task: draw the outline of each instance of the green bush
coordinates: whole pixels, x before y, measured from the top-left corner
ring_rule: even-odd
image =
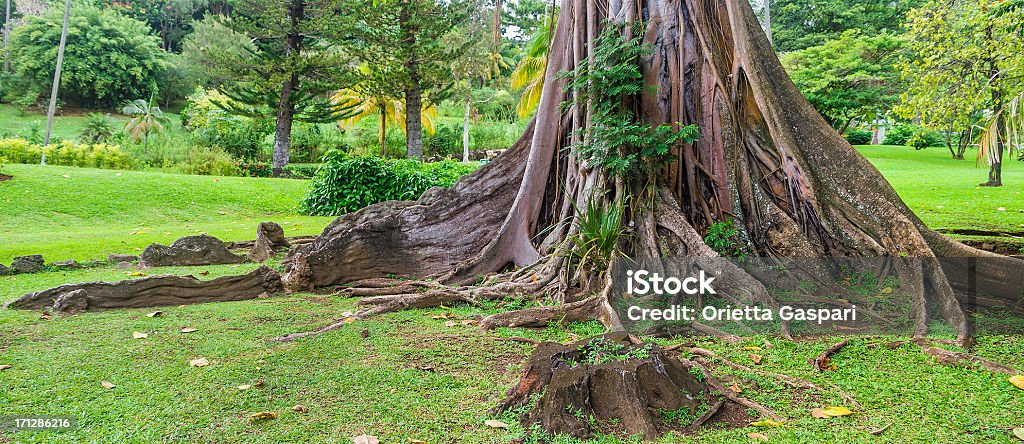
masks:
[[[236,166],[238,176],[245,177],[271,177],[273,173],[271,165],[266,163],[237,163]]]
[[[273,132],[273,124],[268,120],[232,115],[217,106],[215,102],[224,104],[231,100],[218,91],[199,88],[188,99],[188,103],[181,114],[182,123],[197,145],[212,148],[220,148],[237,158],[247,160],[257,160],[261,157],[267,136]]]
[[[85,143],[106,143],[114,138],[115,133],[114,122],[109,115],[96,112],[88,114],[86,122],[79,134],[81,141]]]
[[[200,147],[195,147],[188,152],[182,164],[182,169],[185,174],[206,175],[231,176],[236,175],[237,169],[235,161],[228,153],[223,150],[218,148]]]
[[[345,151],[349,150],[344,141],[344,134],[338,130],[336,126],[326,127],[322,125],[298,122],[294,124],[291,136],[291,146],[290,161],[298,163],[309,163],[318,161],[326,151],[334,149]]]
[[[160,39],[150,34],[150,28],[144,23],[124,16],[108,8],[80,5],[72,7],[61,79],[60,98],[67,103],[86,108],[111,108],[123,101],[139,97],[148,97],[158,89],[158,82],[164,68],[165,53],[161,48]],[[56,52],[62,28],[63,8],[52,8],[39,17],[30,17],[25,25],[15,28],[11,36],[12,66],[16,69],[14,91],[18,91],[19,99],[34,101],[49,92],[56,63]]]
[[[931,131],[923,129],[916,130],[910,139],[906,141],[905,145],[912,147],[918,150],[930,147],[940,147],[945,145],[945,140],[943,135],[936,131]]]
[[[463,148],[462,145],[462,129],[457,127],[446,125],[439,125],[433,135],[429,135],[424,138],[424,155],[432,157],[452,157],[461,158]]]
[[[866,145],[871,143],[872,139],[872,133],[868,131],[863,130],[854,128],[849,128],[844,135],[845,139],[852,145]]]
[[[314,178],[320,166],[319,164],[291,164],[284,167],[289,176],[297,178],[308,179]]]
[[[505,149],[511,146],[515,141],[518,134],[513,135],[508,130],[508,125],[501,123],[480,123],[472,126],[470,131],[471,137],[471,146],[473,150],[482,150]]]
[[[302,203],[303,210],[311,215],[339,215],[355,211],[372,204],[390,200],[415,200],[430,188],[436,186],[449,187],[460,177],[472,171],[474,167],[451,161],[424,163],[408,159],[389,161],[374,157],[350,157],[339,151],[333,151],[324,156],[324,163],[316,174]]]
[[[48,164],[55,165],[115,169],[137,169],[139,165],[136,159],[116,145],[98,144],[75,144],[69,141],[51,144],[43,147],[21,139],[0,139],[0,157],[6,158],[11,163],[40,164],[44,153]]]

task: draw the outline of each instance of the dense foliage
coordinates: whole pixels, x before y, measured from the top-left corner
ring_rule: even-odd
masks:
[[[651,53],[651,48],[643,44],[642,37],[624,38],[623,27],[606,22],[604,31],[599,35],[593,56],[580,62],[575,70],[559,74],[567,79],[566,90],[574,92],[571,99],[561,105],[567,109],[575,103],[588,105],[591,115],[591,125],[578,130],[581,142],[570,147],[580,158],[593,165],[600,165],[614,175],[629,176],[656,170],[673,160],[672,148],[678,143],[694,141],[697,136],[697,127],[691,124],[677,130],[670,125],[653,125],[641,121],[632,102],[645,88],[639,62],[642,57]],[[638,28],[632,35],[643,36]]]
[[[372,204],[390,200],[415,200],[429,188],[450,186],[462,176],[472,171],[474,167],[451,161],[424,163],[413,160],[384,160],[374,157],[351,157],[340,151],[333,151],[325,155],[323,164],[316,174],[302,203],[303,210],[311,215],[339,215],[355,211]]]
[[[851,30],[821,45],[785,54],[780,58],[793,81],[808,100],[834,128],[842,132],[856,119],[862,122],[869,121],[886,114],[899,99],[902,84],[897,66],[904,59],[903,40],[885,33],[872,36],[864,35],[858,30]]]
[[[45,154],[47,164],[54,165],[115,169],[136,169],[139,165],[132,156],[116,145],[98,144],[78,144],[68,141],[48,145],[44,147],[21,139],[0,139],[0,157],[12,163],[39,164]]]
[[[771,16],[773,43],[776,50],[783,53],[820,45],[837,38],[847,30],[859,30],[866,36],[898,31],[908,11],[921,4],[923,0],[772,0],[771,5]],[[756,4],[762,0],[755,0]]]
[[[149,28],[143,23],[124,16],[112,10],[91,6],[74,6],[71,11],[61,80],[60,99],[66,103],[88,108],[111,108],[127,100],[149,97],[157,92],[159,79],[165,67],[165,54],[160,47],[160,39],[150,34]],[[13,29],[11,39],[12,61],[17,86],[11,94],[32,102],[49,93],[56,64],[56,50],[62,29],[63,11],[53,8],[40,17],[31,17],[26,25]]]
[[[215,102],[226,103],[231,99],[217,91],[198,88],[196,92],[189,96],[187,104],[181,115],[182,124],[190,133],[199,146],[220,148],[236,158],[246,160],[254,160],[259,157],[266,142],[267,136],[273,132],[272,122],[267,119],[235,115],[225,110]]]

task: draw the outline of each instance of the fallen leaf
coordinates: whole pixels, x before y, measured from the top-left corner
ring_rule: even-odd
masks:
[[[814,409],[816,410],[820,410],[820,413],[825,416],[830,418],[833,417],[837,417],[850,415],[854,413],[847,408],[842,406],[831,406],[823,409]],[[813,416],[813,410],[812,413]]]
[[[132,336],[134,339],[143,339],[148,338],[148,334],[140,332],[134,332],[133,331]]]
[[[454,318],[457,316],[453,313],[443,313],[439,315],[432,316],[432,319],[449,319]]]
[[[731,391],[732,391],[735,393],[740,393],[741,391],[741,390],[737,383],[733,382],[735,383],[730,387],[729,387]]]
[[[751,353],[749,356],[753,363],[759,365],[762,363],[762,359],[763,359],[761,355]]]
[[[783,423],[769,418],[768,419],[764,419],[753,422],[749,425],[757,427],[778,427],[783,425]]]
[[[500,421],[491,419],[484,421],[485,425],[492,428],[506,429],[510,426],[509,425]]]
[[[430,444],[426,441],[425,441],[413,438],[409,438],[408,441],[411,444]]]
[[[379,440],[376,436],[370,435],[366,435],[364,434],[353,438],[353,444],[380,444]]]
[[[163,316],[164,313],[161,311],[156,311],[145,315],[148,317],[158,317]]]
[[[198,329],[190,327],[185,327],[181,329],[182,334],[183,333],[189,333],[198,331]]]
[[[253,384],[253,386],[259,388],[259,387],[263,387],[264,385],[265,384],[263,379],[260,379],[260,380]]]
[[[458,323],[454,321],[448,321],[443,324],[447,327],[453,327],[457,325],[458,325]]]
[[[221,215],[225,215],[228,214],[224,211],[218,211],[217,214]]]
[[[302,413],[306,413],[310,410],[308,408],[302,405],[296,405],[291,408],[291,410]]]
[[[751,432],[747,434],[748,438],[753,440],[762,441],[767,441],[769,438],[765,435],[761,433],[757,432]]]
[[[278,418],[278,414],[275,412],[265,411],[267,412],[260,412],[250,415],[250,418],[254,420],[269,420]]]
[[[1023,441],[1024,441],[1024,428],[1014,428],[1012,431],[1013,435],[1017,438]]]
[[[203,276],[209,275],[210,273],[209,271],[203,270],[205,271],[200,271],[199,274]]]
[[[249,385],[241,385],[237,387],[237,389],[242,391],[250,389],[253,386]]]
[[[0,365],[0,371],[8,369],[13,367],[11,365],[3,364],[4,365]]]
[[[359,332],[359,336],[364,339],[368,338],[370,334],[368,328],[364,328]]]
[[[65,174],[66,175],[62,175],[63,178],[70,178],[70,176]]]
[[[893,292],[893,288],[891,287],[885,287],[880,290],[880,293],[887,294],[889,294]]]
[[[435,368],[431,365],[418,365],[416,368],[419,370],[433,372]]]
[[[193,367],[204,367],[210,365],[210,361],[205,358],[197,358],[199,359],[194,359],[190,361],[190,366]]]
[[[462,326],[463,325],[473,325],[478,324],[478,321],[476,320],[465,320],[461,321]]]
[[[52,316],[46,313],[43,313],[40,317],[41,320],[48,320],[52,318]]]
[[[146,274],[142,272],[133,272],[126,274],[130,277],[139,277],[146,276]]]
[[[822,408],[816,408],[812,410],[811,415],[812,417],[820,419],[825,419],[830,418],[830,416],[824,413]]]
[[[745,350],[748,351],[761,351],[762,349],[761,347],[751,346],[747,347],[745,347]]]
[[[108,381],[104,380],[101,382],[102,387],[106,389],[112,389],[116,387],[116,385]]]
[[[1024,390],[1024,375],[1016,375],[1009,378],[1009,382],[1015,386],[1023,390]]]

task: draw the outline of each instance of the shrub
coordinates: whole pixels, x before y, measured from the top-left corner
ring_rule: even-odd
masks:
[[[313,165],[291,164],[284,167],[285,171],[292,177],[306,179],[310,179],[314,177],[320,167],[320,164]]]
[[[325,129],[322,125],[296,122],[292,131],[290,161],[300,163],[317,162],[325,152],[334,149],[339,149],[346,152],[350,149],[344,144],[343,135],[334,125]]]
[[[449,156],[461,158],[462,152],[462,129],[452,126],[442,124],[438,126],[434,134],[424,138],[424,155],[432,157],[449,157]]]
[[[160,39],[150,34],[150,28],[144,23],[124,16],[111,9],[79,5],[72,8],[61,79],[60,98],[66,102],[87,108],[110,108],[124,100],[137,97],[148,97],[158,89],[158,80],[164,68],[164,52],[161,48]],[[31,97],[33,101],[49,90],[56,63],[56,50],[60,37],[63,19],[63,8],[52,8],[39,17],[31,17],[25,25],[15,28],[11,36],[12,67],[16,67],[16,91],[24,91],[23,97]]]
[[[188,152],[182,165],[182,169],[186,174],[205,175],[231,176],[235,175],[237,170],[235,162],[229,154],[223,150],[218,148],[200,147],[195,147]]]
[[[244,177],[271,177],[273,173],[271,165],[264,163],[237,163],[236,165],[237,175]]]
[[[41,163],[42,155],[46,155],[47,164],[56,165],[116,169],[138,169],[138,162],[129,154],[116,145],[98,144],[75,144],[69,141],[54,143],[43,147],[21,139],[0,139],[0,156],[13,163],[36,164]]]
[[[861,129],[852,128],[847,130],[844,136],[847,141],[852,145],[866,145],[871,143],[872,139],[872,133]]]
[[[207,90],[200,88],[188,98],[188,103],[181,114],[182,125],[190,132],[196,144],[204,147],[219,148],[240,159],[249,160],[259,160],[267,136],[273,132],[273,124],[268,120],[232,115],[220,108],[215,103],[228,103],[231,99],[216,90]]]
[[[905,145],[912,147],[918,150],[930,147],[940,147],[945,145],[945,140],[942,134],[936,131],[931,131],[923,129],[919,129],[915,131],[910,139],[906,141]]]
[[[85,143],[106,143],[114,137],[115,132],[113,120],[108,115],[95,112],[88,114],[85,126],[82,129],[79,134],[81,141]]]
[[[472,140],[472,150],[506,149],[514,143],[516,135],[511,135],[507,128],[508,125],[500,123],[480,123],[472,126],[470,131]]]
[[[460,177],[472,171],[474,167],[451,161],[424,163],[408,159],[389,161],[374,157],[350,157],[339,151],[333,151],[325,155],[323,164],[317,172],[302,203],[302,209],[311,215],[339,215],[355,211],[372,204],[390,200],[413,200],[418,198],[428,189],[436,186],[449,187]]]

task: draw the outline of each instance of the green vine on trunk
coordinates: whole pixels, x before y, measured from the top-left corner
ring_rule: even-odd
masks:
[[[582,60],[574,70],[559,73],[560,77],[567,79],[565,87],[569,99],[562,103],[562,109],[589,109],[590,123],[574,132],[581,141],[570,146],[571,151],[591,166],[603,168],[612,175],[623,177],[645,176],[672,162],[675,157],[672,148],[681,142],[693,142],[698,136],[697,125],[680,126],[677,130],[673,125],[654,125],[645,122],[640,114],[639,96],[653,87],[644,84],[640,64],[642,58],[653,54],[652,46],[642,42],[643,26],[638,22],[628,34],[626,25],[604,22],[604,29],[597,40],[592,57]]]

